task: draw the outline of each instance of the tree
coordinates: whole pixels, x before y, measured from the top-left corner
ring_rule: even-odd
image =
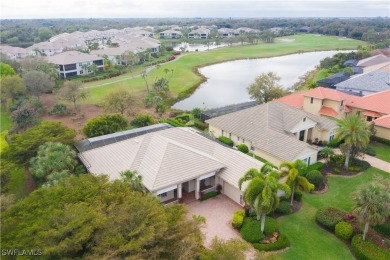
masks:
[[[13,68],[9,65],[4,63],[0,63],[0,76],[2,79],[2,81],[4,77],[11,76],[15,76],[16,74]]]
[[[135,128],[143,127],[155,124],[155,122],[152,115],[148,114],[140,114],[132,120],[130,124],[131,124],[132,127],[137,127]]]
[[[385,187],[377,183],[371,183],[366,186],[362,188],[352,195],[352,199],[354,200],[355,204],[353,208],[352,212],[358,215],[359,218],[365,222],[365,226],[363,236],[364,241],[370,224],[373,225],[381,224],[390,216],[390,212],[386,206],[390,203],[390,197],[389,193],[385,189]]]
[[[150,91],[149,89],[149,85],[147,79],[148,74],[147,71],[143,71],[141,74],[141,76],[144,80],[146,85],[147,93],[151,92]]]
[[[81,99],[86,99],[88,95],[88,91],[84,89],[82,89],[82,86],[80,82],[74,81],[67,81],[63,84],[65,85],[60,89],[59,93],[59,97],[64,100],[72,102],[74,105],[74,107],[77,111],[77,102]]]
[[[194,259],[203,245],[198,222],[186,218],[186,209],[180,204],[167,207],[161,204],[157,198],[149,194],[137,192],[132,192],[127,183],[119,180],[110,182],[107,176],[96,177],[90,173],[66,178],[55,186],[37,190],[26,197],[18,201],[2,214],[1,223],[3,248],[41,248],[44,258],[49,259],[71,258],[102,259]]]
[[[132,65],[136,64],[137,61],[138,63],[138,57],[134,53],[130,51],[128,51],[124,52],[121,56],[121,60],[123,64],[124,63],[126,67],[130,65]]]
[[[50,77],[50,76],[41,71],[29,71],[23,75],[23,78],[25,82],[25,84],[29,93],[30,94],[37,97],[37,98],[44,93],[48,92],[52,90],[54,86],[54,82]]]
[[[29,163],[30,158],[35,157],[37,153],[39,146],[47,142],[58,142],[69,145],[73,144],[76,133],[74,130],[69,128],[58,122],[49,122],[43,121],[38,125],[28,129],[24,132],[20,134],[12,135],[8,138],[10,139],[9,146],[4,148],[2,152],[2,160],[20,165],[24,165]]]
[[[297,160],[294,162],[285,162],[281,163],[279,168],[282,173],[283,174],[287,174],[287,178],[285,183],[290,187],[291,191],[291,197],[290,204],[292,207],[293,203],[295,190],[298,189],[305,192],[311,192],[314,188],[315,186],[308,181],[303,175],[306,173],[307,167],[305,162],[301,160]]]
[[[83,64],[82,64],[81,68],[82,68],[84,75],[88,75],[89,73],[89,65],[85,63]]]
[[[120,174],[123,180],[130,185],[131,189],[131,190],[135,191],[144,192],[144,188],[142,182],[142,175],[141,175],[136,171],[127,170],[120,173]]]
[[[324,158],[326,159],[326,164],[330,163],[329,162],[330,157],[334,155],[335,154],[332,148],[328,147],[326,147],[322,150],[321,150],[319,154]]]
[[[243,194],[244,200],[250,207],[254,208],[257,215],[257,220],[260,220],[261,216],[261,232],[264,232],[265,218],[266,214],[270,213],[276,209],[279,203],[279,198],[277,192],[279,189],[285,192],[285,197],[289,198],[291,191],[287,185],[279,183],[277,178],[278,174],[276,171],[271,169],[269,165],[265,164],[259,172],[255,169],[251,169],[242,177],[240,179],[238,184],[240,189],[242,188],[242,184],[246,181],[249,181],[249,183]]]
[[[97,70],[98,72],[98,66],[94,63],[92,63],[92,64],[88,66],[88,70],[92,71],[92,72],[95,77]]]
[[[353,149],[362,149],[368,146],[370,136],[370,132],[368,124],[364,120],[360,115],[349,115],[341,119],[337,119],[337,124],[339,127],[336,131],[336,138],[339,140],[344,140],[344,147],[345,163],[344,165],[345,169],[348,169],[349,163],[350,158],[353,151]]]
[[[4,103],[7,99],[17,99],[25,95],[27,91],[24,81],[20,76],[16,75],[12,76],[1,77],[1,99]]]
[[[56,79],[58,76],[56,65],[49,63],[48,62],[45,58],[41,57],[33,56],[29,56],[21,60],[21,70],[26,73],[30,71],[39,71],[43,72],[48,75],[51,79]]]
[[[248,93],[252,99],[256,100],[260,103],[266,103],[274,99],[279,98],[283,96],[287,93],[278,83],[281,79],[273,72],[269,72],[267,73],[263,73],[256,77],[255,82],[250,85],[247,89]]]
[[[128,121],[123,115],[119,114],[113,114],[109,115],[102,115],[95,118],[90,119],[87,123],[83,128],[83,133],[88,137],[94,137],[113,133],[121,131],[126,130],[128,126]]]
[[[123,115],[126,111],[130,112],[132,104],[134,103],[134,99],[130,92],[124,89],[119,89],[119,90],[112,92],[111,92],[106,96],[104,104],[104,110],[107,112],[113,112],[122,114]]]
[[[23,104],[19,106],[16,110],[11,113],[11,117],[14,124],[13,129],[13,130],[18,131],[22,131],[33,125],[37,123],[39,118],[39,114],[36,108],[34,108],[31,104],[27,103],[23,103]]]
[[[246,259],[246,253],[249,249],[249,245],[246,243],[237,239],[232,239],[225,241],[216,237],[211,241],[211,244],[209,248],[205,248],[200,254],[200,260],[223,260],[227,259],[244,260]]]
[[[39,179],[44,180],[50,175],[55,173],[59,174],[60,173],[73,173],[74,169],[77,164],[76,155],[75,151],[68,145],[56,142],[47,142],[38,147],[37,156],[31,159],[30,163],[32,175]]]

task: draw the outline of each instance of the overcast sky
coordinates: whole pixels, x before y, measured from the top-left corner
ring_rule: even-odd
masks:
[[[365,17],[390,16],[390,0],[383,1],[367,0],[363,1],[349,0],[294,0],[251,0],[247,1],[231,0],[115,0],[13,0],[2,0],[0,6],[0,11],[1,19],[7,19],[16,18],[20,19],[35,18],[133,18],[174,17],[253,17],[257,18],[266,17]]]

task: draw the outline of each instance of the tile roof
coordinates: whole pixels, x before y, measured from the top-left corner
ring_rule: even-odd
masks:
[[[329,99],[337,101],[340,101],[345,100],[351,97],[351,96],[342,92],[332,89],[322,87],[318,87],[313,89],[302,93],[303,96],[314,97],[314,98],[323,99]]]
[[[312,149],[309,145],[298,140],[295,135],[291,133],[291,130],[306,117],[316,122],[316,127],[323,129],[331,129],[336,127],[336,123],[331,120],[317,116],[280,102],[271,102],[269,103],[260,105],[218,117],[207,120],[210,125],[218,127],[228,132],[234,133],[241,137],[251,141],[253,146],[270,154],[282,160],[290,161],[294,159],[303,152],[307,148]]]
[[[124,140],[87,150],[83,152],[79,153],[79,157],[88,168],[91,173],[98,174],[107,174],[112,180],[120,178],[120,172],[129,169],[138,171],[143,177],[143,184],[150,191],[156,191],[180,183],[197,178],[202,175],[221,169],[219,176],[232,185],[236,187],[239,179],[245,172],[251,168],[260,168],[263,164],[247,155],[230,148],[224,146],[215,141],[209,140],[196,131],[186,128],[170,128],[159,131],[144,134]]]
[[[390,72],[390,61],[388,62],[387,62],[375,65],[369,66],[363,68],[363,73],[371,72],[372,71],[381,70],[385,71]]]
[[[373,121],[375,125],[387,128],[390,128],[390,114],[388,115],[386,115],[379,118]]]
[[[390,73],[382,70],[378,70],[366,73],[357,75],[345,81],[335,84],[336,88],[347,89],[354,89],[364,91],[377,92],[386,90],[390,90]]]
[[[102,58],[96,55],[88,54],[76,51],[69,51],[47,57],[45,58],[47,59],[49,63],[53,63],[59,65],[63,65],[76,63],[93,61],[98,60],[102,60]]]
[[[367,116],[376,117],[378,118],[382,116],[382,115],[376,112],[372,111],[365,110],[367,111],[363,111],[362,114]]]
[[[283,97],[275,100],[276,101],[282,102],[291,106],[293,106],[301,109],[303,107],[304,97],[304,92],[299,92],[301,93],[293,93],[289,95]]]
[[[337,117],[339,114],[332,108],[324,106],[323,105],[321,109],[320,109],[318,113],[323,115],[333,117]]]
[[[384,114],[390,114],[390,90],[386,90],[388,91],[384,91],[376,93],[361,97],[358,97],[354,96],[347,100],[347,106],[373,111]]]
[[[357,64],[357,66],[364,67],[375,65],[390,61],[390,58],[389,58],[382,54],[380,54],[360,60]]]
[[[346,80],[350,77],[349,76],[347,73],[343,72],[339,72],[339,73],[334,74],[326,78],[322,79],[316,82],[321,86],[322,85],[324,85],[329,87],[331,86]]]

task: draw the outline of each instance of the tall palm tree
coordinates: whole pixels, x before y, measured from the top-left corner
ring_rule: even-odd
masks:
[[[360,115],[351,115],[341,119],[337,119],[337,124],[339,127],[336,131],[336,138],[339,140],[344,140],[345,152],[345,162],[344,166],[346,170],[349,165],[350,155],[351,157],[351,152],[354,147],[360,149],[367,147],[369,140],[371,134],[368,125]]]
[[[281,163],[279,168],[282,173],[283,174],[287,174],[286,182],[285,182],[291,189],[291,197],[290,204],[292,207],[294,198],[294,193],[297,188],[305,192],[309,192],[313,190],[314,189],[314,185],[309,182],[303,175],[306,173],[307,167],[305,162],[301,160],[297,160],[294,162],[285,162]]]
[[[137,191],[144,192],[144,187],[142,183],[142,177],[137,171],[127,170],[120,173],[121,176],[124,181],[130,184],[130,186],[133,191]]]
[[[375,225],[383,223],[390,214],[389,209],[385,206],[390,203],[390,196],[388,192],[386,192],[385,187],[379,184],[371,183],[365,187],[360,189],[357,193],[353,194],[352,198],[355,202],[352,212],[356,214],[365,222],[365,226],[363,236],[364,241],[370,224]]]
[[[250,181],[247,187],[244,192],[244,199],[246,203],[254,209],[257,215],[257,220],[261,220],[261,232],[265,231],[264,230],[265,222],[265,216],[269,213],[276,209],[279,203],[279,198],[277,194],[277,190],[282,190],[285,192],[285,196],[289,198],[291,191],[287,185],[279,183],[277,178],[274,177],[275,172],[269,171],[269,175],[265,175],[260,171],[255,170],[257,169],[250,169],[239,181],[239,188],[241,189],[244,182],[249,180]],[[262,167],[264,170],[268,167]]]

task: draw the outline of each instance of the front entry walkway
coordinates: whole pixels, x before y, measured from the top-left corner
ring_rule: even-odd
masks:
[[[222,194],[204,201],[199,201],[197,200],[188,204],[187,205],[189,211],[187,216],[191,219],[193,214],[198,215],[204,216],[206,219],[206,223],[202,229],[202,231],[205,235],[205,246],[209,246],[213,238],[216,236],[221,239],[228,240],[232,238],[241,239],[239,232],[233,228],[231,224],[233,214],[236,210],[243,209],[238,204],[234,202],[224,195]]]

